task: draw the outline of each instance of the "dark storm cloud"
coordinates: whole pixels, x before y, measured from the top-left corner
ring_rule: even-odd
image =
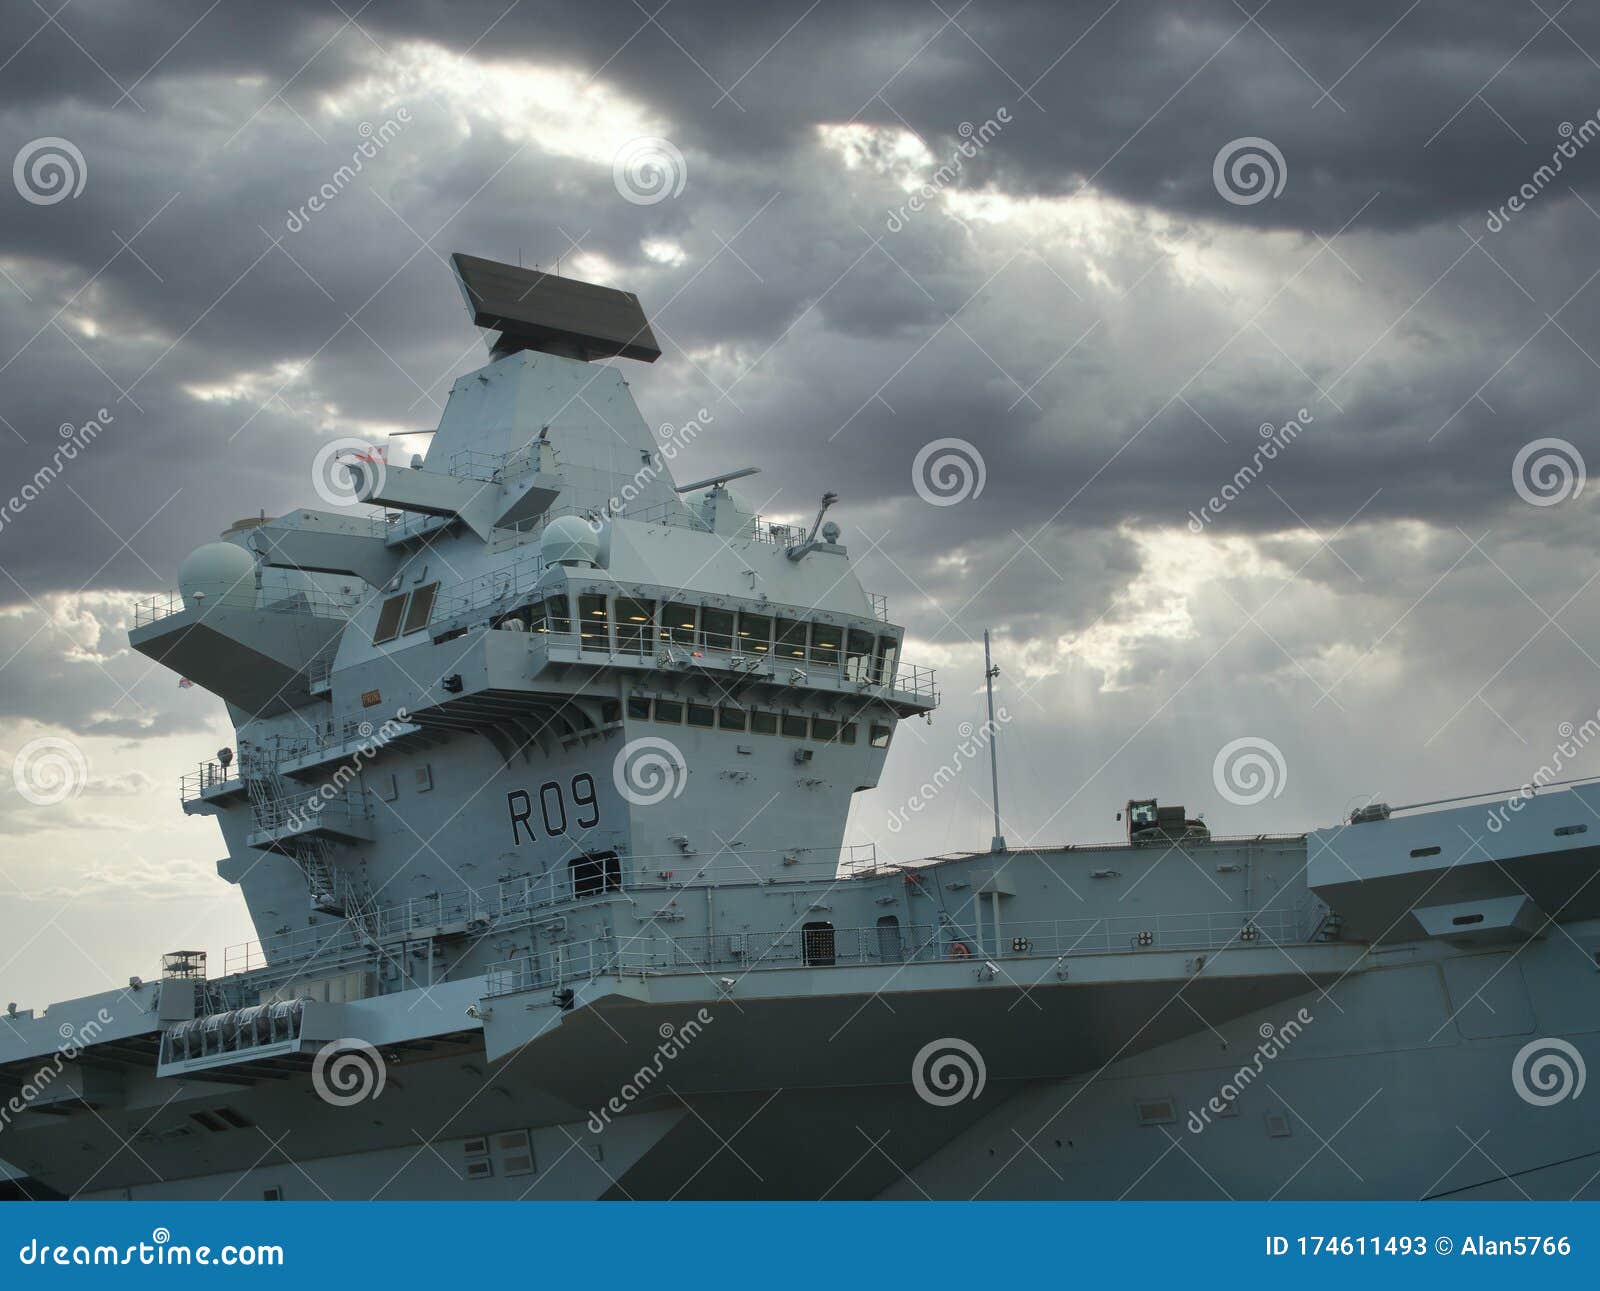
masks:
[[[0,332],[8,480],[30,478],[60,426],[110,409],[113,429],[0,537],[0,565],[28,591],[169,582],[182,553],[245,512],[310,502],[308,462],[331,434],[435,424],[451,378],[482,358],[440,257],[455,248],[547,261],[575,236],[643,296],[669,352],[657,371],[629,373],[652,424],[716,402],[720,421],[696,451],[709,465],[759,460],[769,510],[804,515],[823,489],[843,487],[863,534],[909,569],[927,554],[966,550],[972,564],[915,569],[916,584],[975,613],[1009,612],[1036,631],[1093,620],[1139,558],[1118,526],[1180,525],[1249,459],[1261,425],[1312,412],[1312,428],[1216,521],[1216,533],[1271,533],[1303,522],[1330,532],[1351,518],[1470,524],[1515,514],[1510,459],[1534,435],[1586,436],[1600,333],[1588,292],[1566,301],[1598,266],[1591,214],[1566,186],[1589,192],[1594,162],[1583,152],[1527,214],[1474,251],[1486,207],[1498,206],[1550,156],[1558,126],[1600,108],[1594,18],[1511,7],[1277,4],[1251,19],[1236,5],[669,7],[653,23],[637,8],[475,4],[371,6],[350,23],[324,5],[134,11],[85,4],[49,23],[19,24],[0,81],[9,140],[64,135],[90,159],[82,197],[45,208],[6,198]],[[915,132],[938,161],[1003,105],[1012,120],[954,182],[955,189],[1033,196],[1133,203],[1101,247],[1092,231],[1041,249],[1026,232],[963,227],[937,209],[885,229],[905,193],[894,176],[845,167],[815,129],[852,120]],[[654,114],[690,159],[684,196],[644,208],[619,200],[605,161],[548,148],[540,120],[506,123],[469,65],[517,60],[569,69]],[[980,445],[989,483],[972,505],[930,509],[911,492],[910,463],[923,443],[947,435]],[[1217,148],[1240,135],[1270,136],[1289,164],[1283,195],[1248,207],[1221,201],[1210,173]],[[355,149],[357,122],[377,123],[403,105],[412,119],[349,189],[293,234],[284,224]],[[460,95],[380,87],[414,40],[469,54]],[[1039,604],[1027,590],[1044,569],[1078,588],[1070,604]],[[1578,542],[1581,511],[1537,515],[1550,542]],[[682,247],[682,264],[657,264],[642,249],[653,238]],[[1221,282],[1186,276],[1189,254],[1207,255]],[[968,587],[982,565],[1005,568],[991,587]],[[1287,229],[1252,243],[1240,229]]]

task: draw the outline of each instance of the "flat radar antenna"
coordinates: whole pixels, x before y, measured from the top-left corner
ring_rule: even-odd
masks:
[[[741,479],[760,473],[760,468],[749,466],[687,484],[675,486],[675,492],[682,494],[708,487],[720,488],[730,481]]]
[[[474,325],[499,331],[491,349],[494,359],[526,349],[586,361],[619,356],[652,363],[662,355],[636,294],[459,253],[453,254],[451,264]]]

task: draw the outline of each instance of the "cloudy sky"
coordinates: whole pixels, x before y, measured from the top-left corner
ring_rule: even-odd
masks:
[[[0,191],[0,535],[0,753],[55,751],[83,784],[75,797],[41,807],[0,778],[0,998],[31,1005],[152,970],[161,950],[246,941],[243,906],[212,871],[222,845],[212,822],[179,814],[175,778],[232,737],[219,702],[127,650],[132,602],[172,585],[181,556],[239,517],[312,502],[310,461],[328,439],[433,427],[452,379],[485,359],[445,263],[453,250],[551,267],[638,293],[666,355],[626,373],[652,425],[716,409],[679,476],[757,463],[746,497],[771,516],[802,518],[827,488],[864,579],[909,629],[907,659],[940,668],[947,700],[933,724],[903,726],[881,789],[858,799],[850,834],[899,859],[988,841],[987,775],[977,767],[896,832],[887,823],[981,716],[982,630],[997,635],[1005,832],[1013,843],[1107,840],[1128,796],[1182,801],[1225,834],[1325,825],[1375,795],[1397,804],[1517,784],[1557,758],[1563,775],[1600,772],[1600,751],[1557,754],[1563,722],[1579,726],[1600,706],[1595,486],[1582,487],[1600,376],[1600,14],[1553,0],[1029,4],[919,0],[781,5],[414,3],[42,0],[8,7],[0,32],[0,120],[13,183]],[[18,506],[23,485],[90,419],[105,428],[47,487]],[[1228,779],[1227,748],[1265,757],[1266,788]]]

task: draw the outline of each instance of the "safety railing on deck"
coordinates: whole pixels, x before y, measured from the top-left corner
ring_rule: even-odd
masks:
[[[1242,918],[1238,911],[1003,923],[997,932],[991,919],[972,918],[961,924],[903,926],[887,923],[865,928],[834,928],[820,921],[768,931],[675,937],[654,930],[648,935],[594,939],[545,949],[535,954],[492,964],[488,969],[488,997],[585,980],[602,975],[704,973],[713,970],[917,963],[956,959],[993,962],[1003,975],[1007,960],[1124,952],[1220,950],[1227,947],[1301,943],[1308,935],[1298,911],[1277,908]],[[1037,971],[1018,977],[1025,984],[1033,984]]]
[[[209,791],[229,789],[243,790],[242,781],[228,768],[223,767],[218,761],[201,761],[197,771],[188,773],[180,777],[180,801],[185,802],[201,798]]]
[[[513,927],[521,919],[548,912],[551,908],[615,893],[675,893],[686,887],[717,887],[752,884],[829,882],[839,877],[862,877],[878,872],[876,846],[870,843],[822,849],[796,849],[782,853],[736,853],[707,861],[678,852],[630,857],[608,878],[591,869],[585,878],[566,865],[541,876],[518,876],[485,891],[462,889],[418,897],[378,910],[367,924],[373,938],[383,941],[412,935],[430,936],[478,922],[499,928]],[[269,964],[290,964],[344,943],[324,929],[306,928],[267,939],[230,946],[224,952],[225,973],[255,970]]]
[[[242,583],[199,584],[185,592],[171,590],[137,602],[134,607],[134,627],[150,624],[192,608],[199,612],[210,606],[221,605],[234,609],[334,618],[348,618],[361,608],[361,599],[355,596],[340,598],[318,591],[305,589],[287,590],[281,588],[257,590],[248,580]]]

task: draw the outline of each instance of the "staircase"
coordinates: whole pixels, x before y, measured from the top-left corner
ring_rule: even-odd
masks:
[[[376,910],[366,883],[334,859],[331,846],[324,838],[312,835],[287,840],[281,848],[295,863],[306,879],[313,908],[319,912],[341,917],[370,930]],[[240,772],[251,802],[253,820],[258,829],[282,820],[294,799],[305,799],[305,792],[293,793],[277,770],[276,758],[263,750],[240,750]]]

